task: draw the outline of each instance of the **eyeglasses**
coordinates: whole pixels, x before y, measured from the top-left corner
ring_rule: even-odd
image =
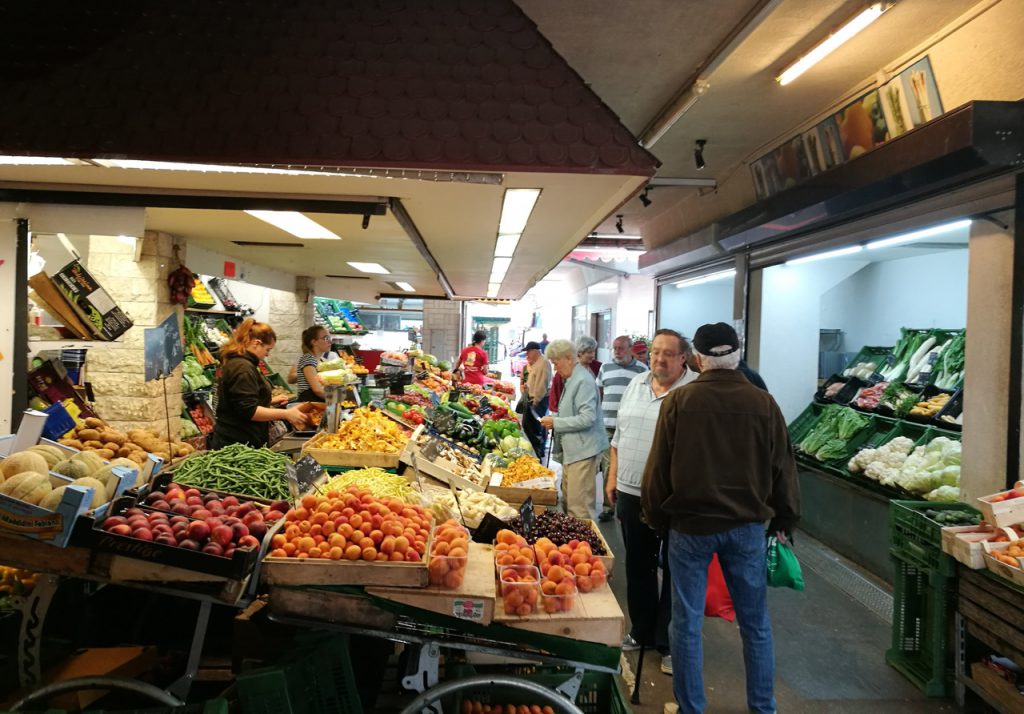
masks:
[[[318,337],[317,340],[325,340],[329,341],[331,340],[331,336],[329,335],[323,335],[325,336]]]

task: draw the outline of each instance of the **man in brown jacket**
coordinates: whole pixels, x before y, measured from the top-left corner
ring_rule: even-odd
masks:
[[[740,360],[739,341],[734,329],[725,323],[702,325],[692,341],[702,374],[695,381],[670,393],[663,403],[641,486],[641,506],[647,522],[658,532],[668,531],[670,568],[673,588],[671,647],[673,655],[673,689],[681,714],[702,713],[707,705],[703,687],[701,630],[703,622],[707,572],[713,554],[717,553],[734,606],[743,641],[748,707],[751,712],[774,712],[774,658],[771,627],[767,607],[766,538],[764,522],[783,539],[799,520],[799,485],[786,424],[772,395],[752,385],[736,368]]]

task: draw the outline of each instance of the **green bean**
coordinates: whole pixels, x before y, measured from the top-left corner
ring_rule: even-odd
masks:
[[[245,495],[274,499],[288,499],[289,493],[284,475],[288,457],[265,448],[256,449],[240,444],[234,444],[217,451],[197,452],[179,464],[174,474],[175,480],[180,483],[210,490],[230,491]]]

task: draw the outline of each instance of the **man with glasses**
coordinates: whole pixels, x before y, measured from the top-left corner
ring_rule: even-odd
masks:
[[[687,340],[674,330],[662,329],[655,333],[651,351],[651,370],[634,376],[617,405],[617,424],[610,446],[610,462],[605,485],[605,496],[615,505],[626,548],[625,559],[628,609],[632,626],[622,645],[623,650],[637,649],[642,644],[656,647],[662,655],[661,670],[672,675],[672,660],[669,651],[668,627],[671,614],[671,581],[666,560],[660,589],[658,583],[658,560],[664,546],[663,539],[641,519],[641,483],[663,400],[672,391],[695,380],[699,376],[685,365],[691,349]]]
[[[596,376],[601,399],[603,422],[610,442],[613,438],[616,427],[616,420],[622,395],[633,378],[638,374],[648,371],[648,366],[634,358],[631,350],[632,342],[628,336],[623,335],[616,338],[612,344],[613,362],[602,364]],[[598,519],[603,522],[612,520],[615,515],[614,505],[606,499]],[[606,483],[609,470],[610,449],[602,459],[601,470],[605,477]]]

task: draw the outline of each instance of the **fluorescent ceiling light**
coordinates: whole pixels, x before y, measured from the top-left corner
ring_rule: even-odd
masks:
[[[614,282],[603,282],[590,286],[588,289],[589,292],[597,294],[608,294],[617,292],[619,288],[618,284]]]
[[[641,235],[610,233],[595,233],[590,233],[588,237],[592,238],[622,240],[641,240]]]
[[[56,157],[11,156],[0,156],[0,165],[73,165],[74,162],[67,159]]]
[[[489,283],[502,283],[505,277],[505,272],[495,272],[493,270],[489,277]]]
[[[492,273],[499,273],[504,276],[511,264],[512,258],[508,257],[494,257],[492,265]]]
[[[894,246],[928,237],[932,237],[959,230],[969,228],[971,224],[971,219],[964,219],[927,228],[867,243],[866,248],[870,250]]]
[[[245,210],[247,214],[272,225],[297,237],[305,239],[330,239],[338,240],[342,238],[298,211]]]
[[[831,258],[855,254],[863,250],[863,246],[859,245],[839,249],[810,255],[791,260],[785,261],[787,266],[797,265]]]
[[[729,269],[683,280],[675,283],[676,286],[682,288],[729,278],[735,277],[736,273],[736,269]]]
[[[525,228],[532,211],[540,193],[540,189],[506,189],[499,223],[498,234],[521,234]]]
[[[816,46],[809,52],[787,68],[776,78],[780,85],[784,86],[790,83],[879,18],[891,5],[887,2],[876,2],[866,8],[838,30]]]
[[[518,233],[511,234],[502,234],[498,235],[494,255],[496,257],[506,257],[511,258],[522,235]]]
[[[385,274],[389,274],[390,271],[383,266],[377,263],[357,262],[348,261],[348,264],[352,267],[364,273]]]
[[[396,282],[397,287],[407,292],[415,292],[415,288],[411,284],[407,282]]]
[[[489,283],[488,287],[487,298],[496,298],[500,289],[500,283]]]

